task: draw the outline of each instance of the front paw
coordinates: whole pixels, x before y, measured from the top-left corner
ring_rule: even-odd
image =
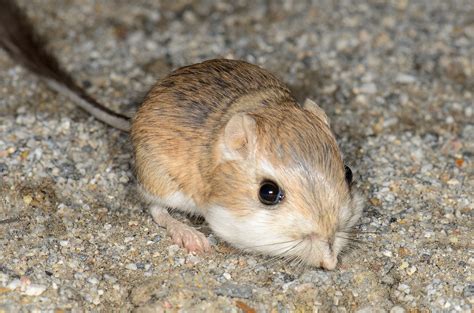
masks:
[[[170,227],[168,227],[168,231],[174,243],[184,248],[189,252],[196,253],[202,253],[211,251],[211,247],[208,240],[204,234],[193,228],[184,224],[176,224]]]

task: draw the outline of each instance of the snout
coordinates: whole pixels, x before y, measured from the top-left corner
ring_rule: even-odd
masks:
[[[337,264],[338,261],[336,256],[330,256],[332,257],[327,257],[322,260],[320,264],[320,267],[325,269],[328,270],[333,270],[336,268]]]
[[[338,262],[337,255],[333,248],[334,238],[326,239],[327,237],[321,236],[313,232],[305,237],[309,242],[312,247],[313,254],[311,263],[315,266],[328,270],[334,270],[336,267]]]

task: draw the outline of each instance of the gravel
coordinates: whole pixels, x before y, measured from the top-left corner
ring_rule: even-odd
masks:
[[[239,285],[232,283],[225,283],[215,289],[215,294],[234,298],[239,298],[248,299],[252,297],[252,287],[248,285]]]
[[[139,312],[181,311],[188,312],[277,312],[316,311],[359,312],[472,311],[474,302],[473,252],[474,138],[474,4],[471,0],[365,1],[314,1],[313,5],[300,1],[241,1],[225,2],[180,0],[170,1],[98,1],[22,0],[22,4],[63,64],[89,92],[115,110],[130,112],[152,83],[172,69],[214,57],[240,58],[260,65],[284,78],[299,99],[312,98],[326,110],[347,160],[358,179],[357,185],[367,199],[359,233],[360,246],[344,258],[337,270],[331,272],[301,267],[241,253],[214,237],[205,224],[199,225],[213,244],[213,254],[192,256],[172,244],[165,231],[155,225],[137,196],[128,136],[92,119],[0,53],[0,311],[109,311],[113,308]],[[183,221],[196,223],[178,215]]]

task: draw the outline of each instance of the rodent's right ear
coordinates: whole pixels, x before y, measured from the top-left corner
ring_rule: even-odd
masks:
[[[237,113],[227,122],[223,134],[222,159],[228,160],[249,159],[256,144],[256,123],[253,117],[245,113]]]
[[[331,126],[330,125],[329,119],[322,108],[316,103],[312,100],[308,98],[307,97],[303,105],[303,108],[311,112],[312,112],[322,119],[327,126]]]

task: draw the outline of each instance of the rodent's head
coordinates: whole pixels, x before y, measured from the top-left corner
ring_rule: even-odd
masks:
[[[233,116],[224,128],[215,152],[218,164],[213,179],[213,189],[210,201],[211,205],[205,217],[211,227],[219,236],[240,249],[281,257],[314,266],[332,269],[336,267],[339,255],[350,239],[354,225],[360,217],[362,208],[360,198],[352,188],[352,172],[344,163],[335,139],[331,131],[325,114],[315,103],[306,101],[303,108],[292,105],[277,107],[268,107],[249,113],[239,113]]]

